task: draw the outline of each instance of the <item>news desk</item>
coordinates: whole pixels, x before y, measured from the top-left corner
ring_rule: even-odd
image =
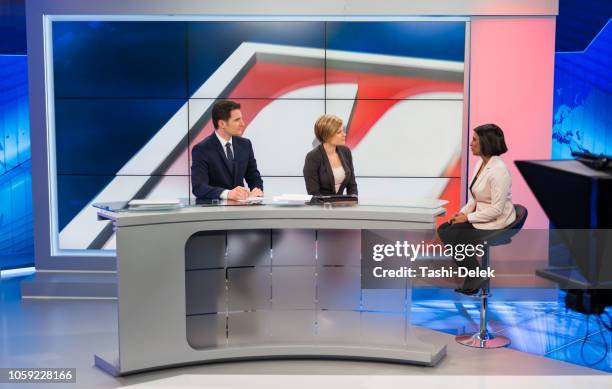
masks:
[[[417,338],[410,323],[411,289],[408,281],[404,289],[361,289],[361,229],[434,230],[437,218],[445,213],[443,200],[415,200],[392,204],[362,203],[355,206],[333,207],[300,205],[200,206],[188,205],[172,211],[136,212],[107,204],[99,204],[98,218],[112,220],[116,234],[118,289],[118,349],[115,353],[95,355],[95,365],[114,376],[173,366],[219,361],[252,359],[325,358],[379,360],[433,366],[445,355],[446,345],[425,344]]]

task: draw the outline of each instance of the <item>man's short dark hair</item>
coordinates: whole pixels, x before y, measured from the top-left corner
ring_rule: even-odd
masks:
[[[218,123],[219,120],[223,120],[227,122],[231,116],[231,111],[242,108],[240,104],[230,100],[223,100],[215,103],[212,109],[212,119],[214,128],[217,129],[219,128]]]
[[[474,133],[478,134],[481,154],[485,156],[498,156],[508,151],[505,141],[503,132],[500,127],[494,124],[485,124],[474,128]]]

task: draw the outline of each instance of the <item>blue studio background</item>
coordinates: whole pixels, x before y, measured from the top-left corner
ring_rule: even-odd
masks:
[[[102,165],[108,169],[87,175],[90,182],[82,180],[76,185],[74,177],[85,172],[80,170],[60,170],[63,189],[83,192],[61,205],[65,216],[82,207],[78,199],[94,194],[122,165],[122,155],[127,158],[151,136],[143,128],[159,128],[153,124],[164,122],[208,76],[233,49],[231,44],[219,46],[203,44],[192,50],[169,42],[185,33],[185,26],[178,23],[166,29],[154,40],[156,47],[164,46],[164,54],[175,50],[178,55],[166,55],[162,58],[156,58],[157,49],[138,52],[124,51],[123,56],[145,56],[153,65],[148,69],[126,67],[110,60],[109,51],[118,49],[101,41],[96,44],[100,52],[96,66],[121,66],[126,88],[111,88],[100,82],[66,83],[56,90],[58,119],[70,125],[79,119],[61,115],[62,110],[75,103],[84,111],[96,109],[82,97],[134,99],[133,105],[123,110],[113,109],[113,115],[129,117],[135,113],[140,119],[136,125],[129,126],[134,138]],[[604,0],[560,0],[560,13],[557,19],[557,34],[555,68],[553,131],[553,158],[568,158],[572,149],[612,155],[611,75],[612,25],[609,21],[612,10],[612,2]],[[31,175],[27,89],[27,52],[25,34],[25,0],[5,0],[0,3],[0,130],[0,269],[32,266],[34,262],[31,190]],[[342,39],[327,43],[320,35],[299,33],[295,36],[274,36],[274,29],[271,25],[269,30],[260,29],[255,33],[265,42],[283,43],[286,38],[294,45],[299,38],[305,46],[352,50],[357,48],[341,46]],[[88,38],[87,31],[104,28],[110,33],[119,32],[112,23],[82,23],[82,31],[63,31],[60,24],[54,34],[62,37],[55,42],[55,50],[72,50],[75,43]],[[80,135],[82,139],[72,139],[77,144],[91,137],[108,137],[109,142],[113,141],[112,135],[105,132],[104,119],[108,112],[95,112],[101,120]],[[58,150],[58,167],[71,166],[70,159],[78,157],[74,150]],[[65,64],[55,63],[57,79],[77,69],[79,64]],[[181,64],[188,64],[190,75],[163,71]],[[194,25],[190,34],[206,34],[203,30],[214,26]],[[440,51],[440,58],[454,59],[457,53]],[[336,37],[356,32],[337,28]],[[379,48],[384,53],[393,54],[393,45]],[[143,102],[141,98],[154,96],[154,110],[149,100]],[[155,83],[149,82],[151,76],[157,78]],[[208,59],[194,63],[194,58]],[[156,37],[154,30],[148,37]],[[73,90],[78,83],[79,91]],[[82,170],[91,167],[79,166]]]

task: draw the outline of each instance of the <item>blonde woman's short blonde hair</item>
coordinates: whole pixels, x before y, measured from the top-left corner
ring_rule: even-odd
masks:
[[[318,140],[323,143],[337,132],[339,128],[341,128],[343,123],[342,119],[335,115],[326,114],[319,117],[315,123],[314,128],[315,135]]]

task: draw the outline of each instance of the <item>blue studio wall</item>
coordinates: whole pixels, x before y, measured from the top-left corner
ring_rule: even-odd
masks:
[[[560,13],[557,21],[553,116],[553,131],[552,154],[553,159],[570,159],[572,151],[588,152],[598,154],[612,155],[612,87],[612,20],[612,2],[608,0],[581,1],[575,0],[560,0]]]
[[[0,265],[2,269],[26,266],[33,263],[33,231],[31,187],[30,139],[27,85],[27,57],[23,55],[0,55],[0,200],[0,258]]]
[[[25,31],[25,1],[8,0],[0,2],[0,269],[14,268],[30,266],[34,263],[31,181],[30,145],[27,78],[26,36]]]
[[[553,148],[552,153],[553,159],[566,159],[571,158],[571,151],[588,152],[598,154],[612,155],[612,92],[612,29],[612,22],[608,22],[597,36],[584,51],[557,53],[555,60],[555,83],[553,115]]]

